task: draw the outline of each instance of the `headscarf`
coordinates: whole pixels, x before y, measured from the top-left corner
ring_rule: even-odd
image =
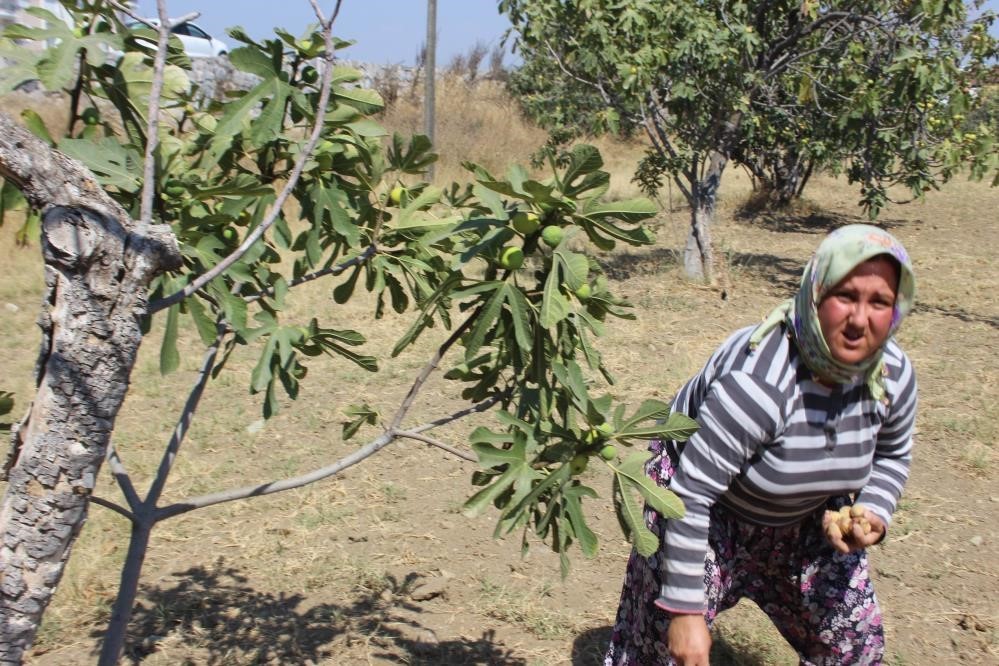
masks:
[[[884,376],[883,347],[871,356],[856,364],[843,363],[832,356],[822,332],[817,310],[818,305],[826,294],[860,264],[879,255],[888,255],[896,259],[900,267],[897,293],[888,338],[893,336],[903,319],[912,309],[915,296],[915,280],[909,256],[902,245],[888,232],[870,225],[854,224],[835,229],[821,243],[805,268],[797,294],[774,309],[754,331],[750,339],[750,347],[754,349],[765,336],[782,322],[786,322],[806,366],[821,379],[837,383],[847,383],[863,375],[874,399],[881,401],[886,399]]]

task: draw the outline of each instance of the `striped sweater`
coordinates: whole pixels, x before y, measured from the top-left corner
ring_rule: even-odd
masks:
[[[686,383],[674,399],[672,409],[694,417],[701,427],[684,446],[670,488],[685,502],[686,517],[667,522],[665,537],[665,576],[657,605],[674,612],[701,612],[706,604],[703,580],[710,508],[718,501],[743,520],[760,525],[781,526],[795,523],[824,505],[830,496],[852,494],[888,524],[908,475],[916,410],[916,382],[911,362],[892,339],[885,347],[887,402],[874,402],[863,380],[830,388],[814,381],[782,325],[765,337],[754,351],[747,344],[755,326],[737,331],[712,356],[702,371]]]

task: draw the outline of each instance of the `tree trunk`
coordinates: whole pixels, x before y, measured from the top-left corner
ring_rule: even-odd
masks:
[[[710,226],[713,222],[720,180],[728,160],[722,152],[714,151],[709,157],[707,170],[702,178],[694,185],[691,206],[691,226],[684,252],[684,267],[686,276],[691,279],[703,280],[710,284],[714,282],[713,255],[710,238]]]
[[[118,663],[125,645],[128,624],[138,591],[138,585],[154,522],[151,516],[139,516],[139,521],[132,525],[129,547],[121,576],[118,595],[114,603],[97,666],[112,666]]]
[[[686,276],[691,279],[702,280],[708,283],[713,283],[713,253],[711,247],[709,224],[713,223],[714,207],[713,202],[709,203],[700,200],[691,210],[691,228],[687,238],[684,253],[684,267]]]
[[[138,226],[101,188],[92,174],[78,163],[57,152],[0,113],[0,174],[20,188],[32,206],[43,211],[42,240],[46,289],[39,321],[43,338],[36,368],[37,392],[28,413],[15,429],[6,471],[9,483],[0,512],[0,664],[19,664],[33,640],[44,611],[62,575],[67,558],[86,517],[89,500],[120,407],[125,396],[141,338],[139,322],[145,311],[148,281],[157,274],[180,266],[180,253],[168,226]]]
[[[787,206],[794,200],[799,197],[810,172],[810,163],[806,161],[800,153],[795,150],[787,150],[776,162],[773,170],[774,178],[772,195],[774,199],[774,203],[779,207]]]

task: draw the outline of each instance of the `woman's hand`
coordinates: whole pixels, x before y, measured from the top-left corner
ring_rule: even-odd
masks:
[[[678,666],[708,666],[711,641],[710,633],[703,615],[699,614],[675,614],[671,617],[668,632],[668,641],[669,651]]]
[[[865,533],[860,520],[853,520],[848,530],[844,533],[837,529],[830,529],[831,523],[841,517],[837,512],[829,511],[824,512],[822,527],[828,541],[838,552],[845,554],[864,549],[877,543],[884,538],[886,527],[883,521],[875,514],[864,506],[862,517],[870,524],[870,531]]]

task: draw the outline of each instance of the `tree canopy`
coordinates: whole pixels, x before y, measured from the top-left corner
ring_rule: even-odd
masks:
[[[987,31],[994,17],[987,12],[970,22],[966,4],[958,0],[797,2],[693,2],[502,0],[498,6],[512,21],[515,44],[525,63],[513,82],[524,95],[526,110],[565,137],[582,131],[643,129],[652,146],[636,177],[653,192],[669,177],[689,201],[694,214],[710,220],[719,180],[729,159],[746,168],[785,199],[795,196],[812,168],[840,171],[860,187],[862,205],[875,217],[900,186],[916,197],[967,167],[979,178],[999,169],[994,127],[965,128],[964,120],[979,101],[974,83],[997,57],[996,42]]]

